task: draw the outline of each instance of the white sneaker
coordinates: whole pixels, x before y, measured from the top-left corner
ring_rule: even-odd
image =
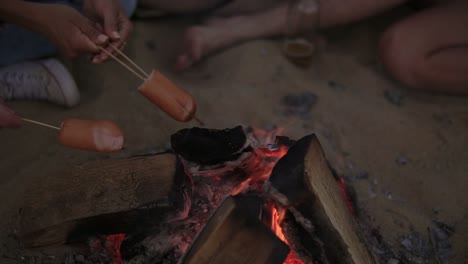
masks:
[[[16,64],[0,68],[0,96],[6,100],[21,99],[46,100],[59,105],[68,107],[72,107],[78,104],[80,99],[80,95],[75,82],[73,78],[65,66],[56,59],[48,59],[44,60]]]

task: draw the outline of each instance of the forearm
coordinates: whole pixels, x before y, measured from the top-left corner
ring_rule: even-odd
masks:
[[[356,22],[356,21],[370,17],[395,7],[407,1],[408,0],[318,0],[320,3],[320,22],[319,24],[321,28],[326,28],[347,23]]]
[[[2,0],[0,3],[0,21],[19,25],[32,30],[38,30],[38,24],[37,24],[39,17],[39,9],[43,7],[44,4],[35,3],[26,1],[18,0]]]

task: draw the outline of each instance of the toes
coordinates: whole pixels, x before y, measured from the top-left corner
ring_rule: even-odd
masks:
[[[177,57],[176,64],[175,66],[176,70],[181,71],[187,68],[187,56],[186,54],[182,54]]]
[[[185,45],[187,49],[192,60],[198,60],[202,57],[203,53],[204,40],[203,31],[201,28],[197,27],[192,27],[186,32],[185,39]]]
[[[194,62],[195,61],[191,60],[187,54],[183,54],[178,56],[176,64],[176,70],[181,71],[185,70],[191,66]]]
[[[176,70],[184,70],[190,67],[196,62],[202,58],[203,54],[204,41],[203,34],[203,29],[197,26],[189,28],[184,35],[183,50],[177,59],[176,64]]]

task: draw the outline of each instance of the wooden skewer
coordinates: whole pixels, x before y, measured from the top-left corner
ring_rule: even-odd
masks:
[[[194,120],[198,121],[196,122],[199,123],[200,126],[205,126],[205,123],[202,121],[196,116],[194,116]]]
[[[102,51],[111,57],[123,66],[125,67],[131,72],[139,78],[144,81],[146,80],[145,78],[135,71],[129,66],[118,58],[111,53],[105,49],[101,47],[99,47]]]
[[[101,47],[99,47],[100,49],[108,55],[127,69],[139,78],[144,81],[146,81],[146,79],[141,75],[132,69],[131,67],[121,60],[105,49]],[[143,70],[134,62],[129,58],[122,52],[114,46],[110,44],[109,44],[112,48],[116,50],[119,54],[126,58],[131,64],[137,68],[144,74],[146,78],[148,78],[148,74]],[[194,116],[194,119],[198,122],[200,126],[205,126],[205,123],[198,118],[199,117]],[[185,112],[189,113],[189,111],[184,107],[177,102],[176,102]]]
[[[50,128],[58,130],[61,130],[61,128],[56,126],[53,126],[48,124],[33,120],[25,118],[20,118],[24,121],[35,124]]]
[[[111,47],[118,53],[122,56],[135,67],[147,78],[150,76],[139,66],[132,60],[127,56],[119,49],[113,45],[109,43],[110,48]]]

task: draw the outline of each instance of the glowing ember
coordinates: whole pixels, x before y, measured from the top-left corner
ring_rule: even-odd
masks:
[[[274,139],[284,131],[281,128],[270,131],[256,129],[252,131],[249,138],[256,147],[253,151],[254,158],[246,165],[245,171],[249,175],[248,179],[237,186],[231,193],[232,195],[236,195],[244,191],[249,187],[253,186],[261,187],[269,177],[277,161],[287,153],[288,149],[286,146],[277,146]]]
[[[339,184],[340,190],[350,210],[353,215],[355,215],[355,211],[353,205],[349,196],[346,190],[346,188],[345,181],[343,177],[340,177],[339,182]]]
[[[247,180],[238,185],[231,193],[233,195],[239,194],[249,188],[253,189],[257,186],[261,193],[261,187],[268,179],[277,161],[287,154],[288,148],[282,145],[278,146],[275,141],[276,137],[282,134],[283,130],[281,127],[270,131],[256,129],[251,132],[250,137],[256,147],[254,150],[254,159],[248,163],[245,170],[249,176]],[[271,229],[277,236],[280,239],[289,246],[289,244],[281,228],[281,223],[287,210],[283,209],[278,209],[271,203]],[[283,264],[305,264],[295,254],[292,249]]]
[[[106,237],[104,245],[105,247],[112,256],[113,258],[113,263],[117,264],[121,264],[122,262],[120,248],[124,239],[125,239],[125,234],[116,234],[114,235],[110,235]]]
[[[281,146],[278,150],[274,151],[267,151],[261,148],[254,151],[258,158],[257,166],[248,168],[251,173],[249,173],[251,179],[264,182],[268,179],[277,161],[281,158],[286,154],[288,150],[285,146]]]
[[[104,236],[97,237],[90,239],[89,244],[91,255],[88,256],[88,260],[92,263],[108,263],[119,264],[123,263],[121,255],[120,246],[121,248],[122,243],[126,236],[125,234],[116,234],[112,235]]]
[[[304,262],[298,258],[297,257],[294,252],[294,251],[291,250],[283,264],[304,264]]]

